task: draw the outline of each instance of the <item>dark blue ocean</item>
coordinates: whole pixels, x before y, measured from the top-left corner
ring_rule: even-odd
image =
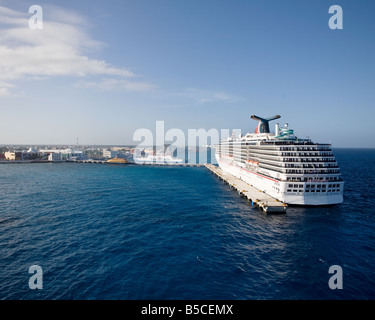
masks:
[[[335,207],[312,208],[289,207],[286,215],[267,215],[260,211],[218,179],[205,168],[175,167],[156,167],[90,164],[0,164],[0,299],[152,299],[193,299],[228,299],[241,300],[264,299],[375,299],[375,150],[335,149],[335,153],[346,182],[344,204]],[[28,283],[30,278],[29,269],[34,264],[43,269],[43,290],[30,290]],[[343,271],[343,289],[330,290],[328,283],[331,276],[328,272],[331,265],[339,265]]]

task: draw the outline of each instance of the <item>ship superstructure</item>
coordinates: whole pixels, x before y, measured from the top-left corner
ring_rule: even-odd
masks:
[[[246,182],[259,190],[284,203],[294,205],[330,205],[342,203],[343,199],[344,182],[341,176],[340,169],[331,148],[330,144],[315,143],[309,139],[300,139],[295,136],[293,130],[286,124],[282,127],[276,124],[274,133],[270,133],[269,122],[280,118],[280,115],[265,119],[254,115],[250,118],[260,121],[254,134],[249,133],[244,136],[232,136],[221,141],[216,150],[216,159],[221,169]]]

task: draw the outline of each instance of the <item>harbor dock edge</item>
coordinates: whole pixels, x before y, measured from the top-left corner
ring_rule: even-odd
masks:
[[[276,199],[259,190],[245,182],[225,172],[220,168],[212,164],[207,164],[204,166],[219,178],[228,184],[232,188],[236,189],[240,195],[248,199],[252,204],[257,206],[266,213],[286,213],[287,208],[287,204],[283,203]]]

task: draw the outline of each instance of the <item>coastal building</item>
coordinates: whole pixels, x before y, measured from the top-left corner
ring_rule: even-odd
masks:
[[[62,154],[58,153],[50,153],[48,157],[48,161],[54,162],[57,161],[62,161]]]
[[[118,152],[116,151],[114,151],[110,149],[103,149],[103,156],[104,158],[108,158],[109,159],[114,158],[118,156]]]
[[[66,160],[74,158],[75,159],[84,160],[86,157],[83,151],[74,150],[70,148],[66,148],[68,149],[42,149],[38,152],[45,154],[59,154],[61,157],[60,161],[61,160]]]
[[[124,150],[126,148],[124,147],[111,147],[112,152],[113,151],[115,151],[119,152]]]
[[[16,159],[16,155],[15,152],[5,152],[5,154],[4,155],[6,160],[10,161],[14,161]]]
[[[43,158],[43,154],[40,153],[36,151],[31,152],[30,149],[28,152],[22,151],[10,152],[6,152],[4,155],[6,160],[11,161],[22,161],[35,160],[39,160]]]

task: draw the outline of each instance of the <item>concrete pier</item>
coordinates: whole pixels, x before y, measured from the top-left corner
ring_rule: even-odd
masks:
[[[228,184],[233,188],[237,190],[240,195],[245,197],[255,205],[256,205],[266,213],[286,213],[287,205],[272,197],[255,188],[247,183],[225,172],[220,168],[211,164],[205,164],[206,168],[216,175]]]
[[[94,160],[91,159],[87,160],[83,160],[69,161],[67,162],[82,163],[96,163],[103,164],[107,161],[105,160]]]

